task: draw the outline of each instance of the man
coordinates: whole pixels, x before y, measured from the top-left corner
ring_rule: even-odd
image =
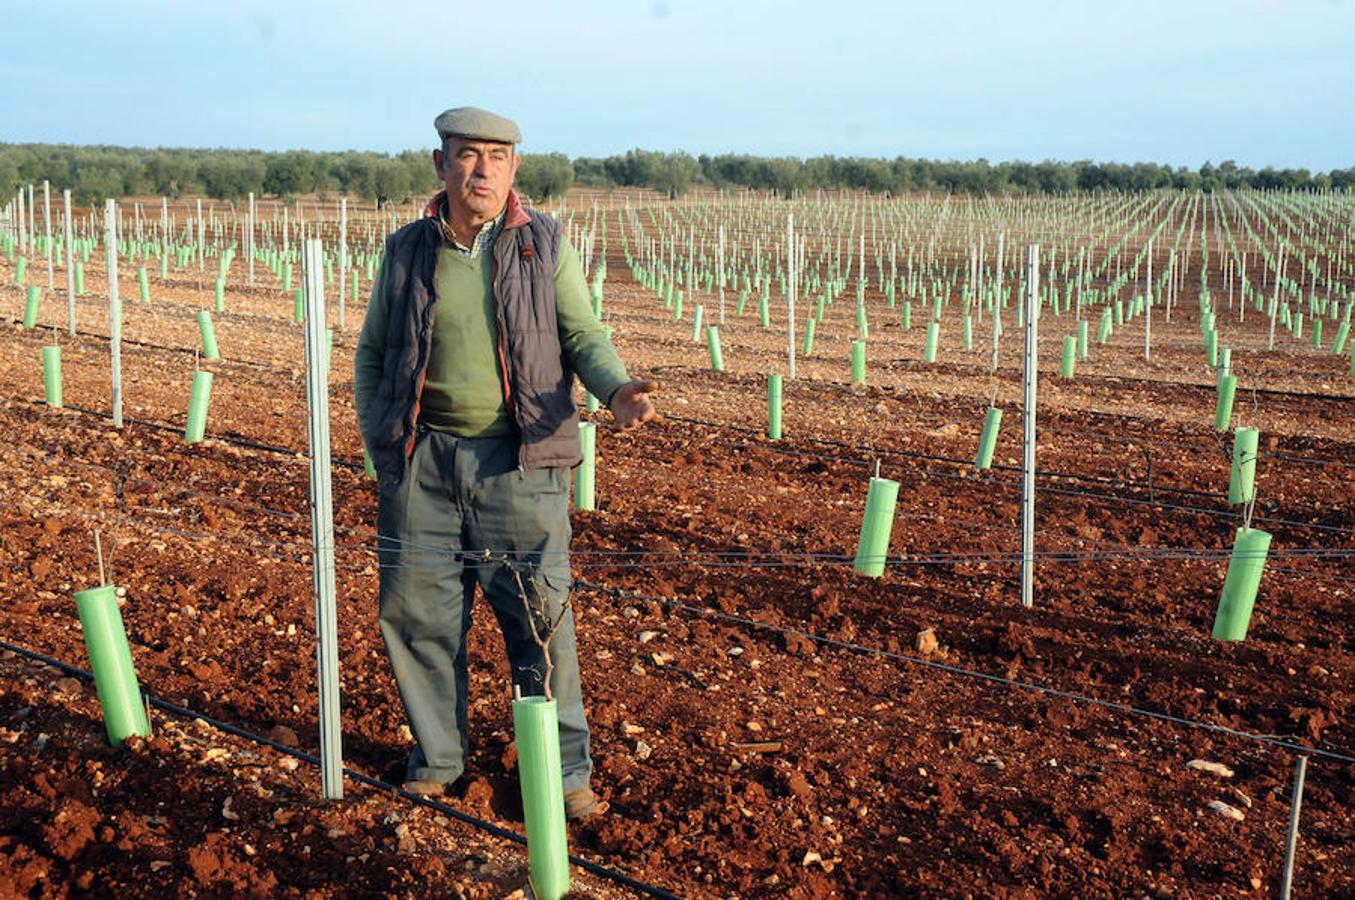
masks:
[[[590,787],[589,735],[582,700],[572,612],[566,610],[570,581],[569,469],[581,461],[573,376],[608,406],[618,427],[628,428],[656,419],[653,382],[631,379],[591,310],[579,258],[551,217],[523,208],[512,188],[521,136],[514,122],[477,108],[447,109],[434,120],[442,145],[431,155],[444,189],[430,201],[423,217],[390,235],[356,351],[356,407],[363,438],[377,471],[381,632],[417,745],[407,762],[405,789],[421,795],[439,795],[462,774],[468,749],[466,638],[477,583],[501,626],[514,683],[525,696],[545,693],[546,658],[532,631],[529,606],[536,607],[538,626],[559,623],[550,639],[550,693],[557,700],[566,815],[578,819],[602,808]]]

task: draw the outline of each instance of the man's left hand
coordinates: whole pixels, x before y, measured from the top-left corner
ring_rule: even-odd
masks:
[[[614,417],[615,427],[623,431],[651,421],[662,420],[649,395],[658,390],[658,384],[651,380],[638,379],[628,382],[616,390],[610,401],[609,408]]]

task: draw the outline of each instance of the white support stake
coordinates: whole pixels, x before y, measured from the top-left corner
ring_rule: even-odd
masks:
[[[76,332],[76,301],[74,268],[75,264],[71,212],[71,189],[63,189],[64,212],[63,235],[65,250],[65,256],[68,306],[68,333],[73,337]]]
[[[719,312],[719,321],[722,327],[725,323],[725,284],[726,280],[725,267],[725,246],[726,234],[724,225],[720,223],[718,231],[718,245],[717,260]]]
[[[339,331],[345,331],[345,314],[347,259],[348,254],[347,239],[347,197],[341,198],[340,211],[339,244],[338,252],[339,262],[339,267],[337,287],[338,297],[338,311],[337,326]]]
[[[1153,297],[1152,274],[1152,240],[1150,239],[1147,245],[1147,252],[1145,282],[1145,298],[1144,313],[1145,329],[1144,360],[1149,361],[1151,354],[1151,332]]]
[[[248,276],[248,283],[250,287],[254,287],[255,277],[254,269],[255,245],[254,231],[255,227],[255,198],[252,191],[248,196],[248,204],[247,225],[248,233],[246,238],[247,248]]]
[[[786,289],[788,310],[787,324],[788,332],[788,378],[793,381],[796,377],[795,316],[796,288],[795,243],[793,212],[787,214],[787,241],[786,245],[787,285]]]
[[[111,396],[113,425],[119,429],[123,426],[123,407],[121,365],[121,310],[118,289],[117,215],[115,201],[110,198],[105,200],[105,239],[108,276],[110,353],[111,369]]]
[[[1270,310],[1270,317],[1267,350],[1273,350],[1276,326],[1279,310],[1280,287],[1286,262],[1285,253],[1285,246],[1281,243],[1279,251],[1275,277],[1273,297]]]
[[[1027,253],[1027,286],[1025,325],[1024,384],[1024,439],[1022,507],[1021,576],[1021,602],[1024,607],[1033,607],[1033,588],[1035,513],[1036,408],[1038,365],[1037,325],[1039,313],[1039,245],[1029,245]]]
[[[44,178],[43,185],[45,241],[45,251],[47,271],[47,291],[52,292],[54,285],[54,256],[52,242],[50,187],[49,181]]]
[[[328,406],[328,376],[324,296],[323,248],[320,239],[307,239],[303,245],[303,297],[306,316],[306,359],[313,551],[313,579],[316,608],[316,626],[322,790],[322,798],[329,800],[342,799],[343,793],[334,540],[332,501],[330,437]]]

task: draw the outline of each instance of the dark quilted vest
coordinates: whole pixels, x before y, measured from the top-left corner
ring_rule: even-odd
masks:
[[[558,222],[544,214],[528,210],[529,222],[518,227],[505,227],[494,245],[493,286],[501,351],[511,392],[509,407],[520,436],[519,465],[524,468],[577,465],[581,458],[578,431],[578,413],[573,398],[574,373],[564,366],[557,325],[554,274],[560,232]],[[398,230],[387,239],[383,264],[387,281],[388,323],[383,375],[375,397],[365,442],[382,482],[403,479],[415,433],[419,395],[428,364],[437,302],[433,278],[442,237],[435,218],[425,217]]]

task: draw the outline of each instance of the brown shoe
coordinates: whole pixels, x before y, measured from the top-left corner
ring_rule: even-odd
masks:
[[[410,780],[403,783],[402,790],[407,793],[422,797],[440,797],[446,792],[447,785],[439,782],[424,780]]]
[[[609,807],[608,803],[600,799],[595,795],[589,786],[586,785],[564,791],[564,806],[567,820],[577,820],[604,813]]]

